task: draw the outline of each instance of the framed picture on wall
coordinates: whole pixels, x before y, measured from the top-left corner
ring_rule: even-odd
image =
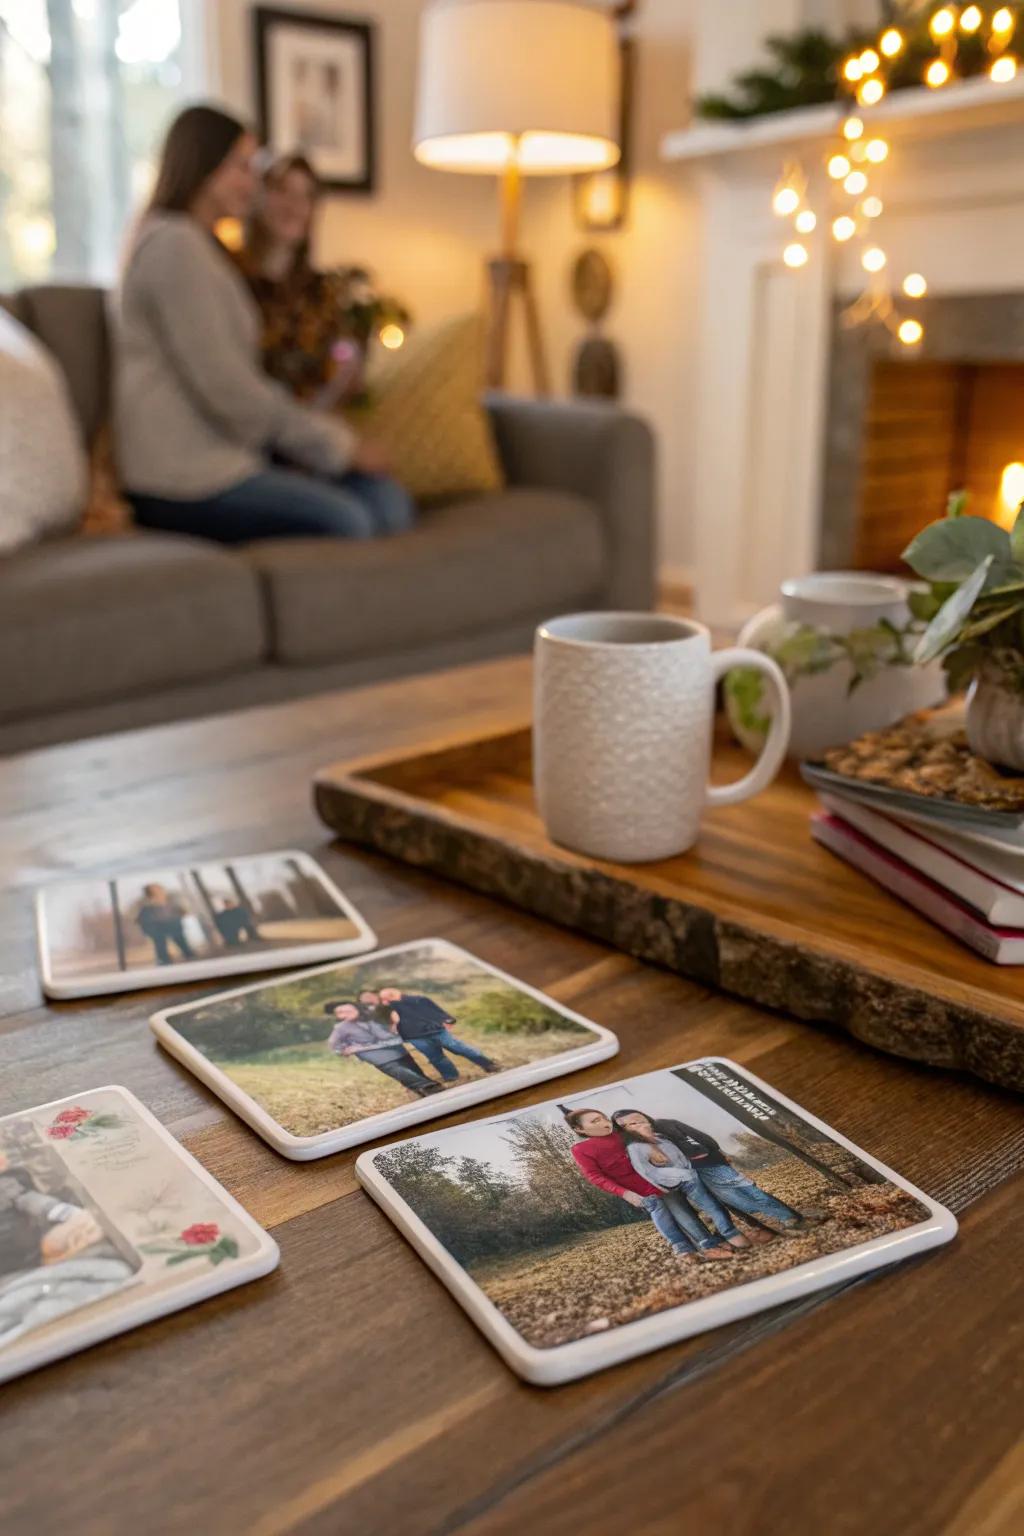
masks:
[[[324,185],[334,191],[371,192],[375,185],[375,141],[373,25],[366,22],[261,6],[254,11],[256,93],[260,136],[276,153],[300,152],[309,157]]]

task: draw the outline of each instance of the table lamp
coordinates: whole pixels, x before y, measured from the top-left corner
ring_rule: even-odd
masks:
[[[603,170],[618,161],[618,51],[612,15],[572,0],[432,0],[421,16],[418,92],[413,148],[417,161],[440,170],[493,175],[501,178],[501,252],[489,262],[489,311],[486,376],[489,387],[505,385],[511,304],[517,294],[522,299],[531,372],[537,393],[549,393],[549,380],[529,268],[517,249],[521,178],[526,175],[555,175]]]

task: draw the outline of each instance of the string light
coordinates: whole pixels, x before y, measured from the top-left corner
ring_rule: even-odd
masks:
[[[1015,21],[1014,16],[1009,7],[1000,7],[993,16],[991,25],[993,34],[1000,36],[1008,36],[1014,29]]]
[[[929,64],[925,74],[925,82],[931,88],[936,89],[944,85],[949,81],[951,73],[949,65],[943,59],[936,59]]]
[[[991,80],[997,84],[1007,83],[1016,77],[1018,70],[1018,64],[1016,58],[1011,54],[1007,53],[996,59],[992,64],[989,72]]]
[[[835,180],[842,180],[851,173],[851,162],[844,154],[835,154],[829,159],[827,168],[829,176]]]
[[[840,242],[845,242],[851,239],[856,232],[856,222],[850,217],[844,214],[833,221],[832,232],[835,239]]]
[[[953,32],[956,24],[956,17],[954,11],[946,5],[932,15],[929,25],[932,36],[936,39],[948,38]]]
[[[869,141],[865,147],[865,153],[868,160],[875,164],[880,164],[886,160],[889,152],[889,147],[886,141],[878,137]]]
[[[851,83],[855,83],[861,80],[863,72],[859,59],[855,58],[850,58],[844,63],[843,74],[845,79]]]
[[[806,265],[809,258],[806,247],[799,242],[794,242],[786,246],[783,255],[783,259],[788,268],[797,269]]]
[[[795,221],[795,227],[797,231],[802,234],[809,234],[815,230],[817,223],[817,218],[814,212],[810,209],[803,209],[798,214]]]
[[[843,184],[846,192],[852,196],[858,196],[866,191],[868,184],[867,176],[862,171],[854,170],[846,177]]]
[[[843,133],[847,141],[855,141],[860,139],[864,132],[864,124],[862,120],[854,115],[846,119],[843,126]]]
[[[917,345],[922,340],[924,332],[922,324],[917,319],[905,319],[899,326],[897,334],[901,343],[907,346]]]
[[[793,214],[798,209],[800,202],[799,193],[791,186],[786,185],[777,189],[773,197],[773,210],[779,217],[787,217]]]
[[[912,299],[922,298],[927,292],[927,283],[925,277],[919,273],[911,273],[904,280],[902,287],[905,294]]]
[[[903,50],[904,40],[900,31],[894,27],[886,30],[881,37],[880,44],[881,52],[888,58],[894,58]]]
[[[871,273],[877,273],[883,270],[886,265],[887,259],[885,252],[878,246],[867,248],[862,257],[862,264],[865,270]]]
[[[382,346],[388,350],[399,350],[405,342],[405,333],[402,327],[390,321],[381,327],[378,334]]]
[[[977,32],[983,20],[982,10],[976,5],[972,4],[967,6],[960,15],[960,27],[965,33],[970,34]]]
[[[881,198],[875,195],[872,195],[865,198],[859,206],[859,210],[866,218],[871,219],[878,218],[882,213],[884,209],[884,205]]]
[[[880,60],[878,53],[874,49],[868,48],[863,51],[859,57],[858,61],[863,75],[869,75],[874,73],[879,68]]]
[[[885,95],[885,85],[878,77],[872,77],[863,83],[858,90],[858,102],[865,106],[873,106],[878,104]]]

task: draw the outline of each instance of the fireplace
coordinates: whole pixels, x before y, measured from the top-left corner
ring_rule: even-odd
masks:
[[[943,512],[950,491],[965,489],[970,493],[970,511],[1008,524],[1024,495],[1024,293],[937,297],[914,306],[925,326],[925,343],[911,355],[879,325],[850,329],[843,324],[843,306],[835,307],[826,426],[819,557],[822,567],[907,572],[899,554],[916,532]]]

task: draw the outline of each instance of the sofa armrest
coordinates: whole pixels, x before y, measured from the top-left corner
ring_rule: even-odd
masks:
[[[608,403],[532,400],[491,393],[484,400],[494,425],[499,452],[509,483],[574,492],[593,502],[601,516],[608,553],[609,578],[605,597],[609,607],[647,610],[654,606],[655,574],[654,442],[646,422]]]

